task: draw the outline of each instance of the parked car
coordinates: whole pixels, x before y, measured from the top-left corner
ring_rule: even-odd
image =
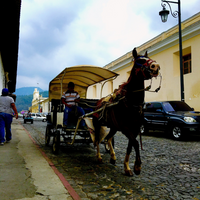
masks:
[[[33,119],[31,115],[31,112],[30,111],[24,115],[24,123],[28,122],[32,122],[30,123],[33,124]]]
[[[191,134],[200,135],[200,112],[195,112],[194,109],[184,102],[180,101],[161,101],[159,102],[151,102],[145,103],[144,116],[144,122],[141,127],[141,133],[148,133],[149,130],[160,130],[165,131],[170,134],[175,139],[180,139],[184,136],[188,136]]]
[[[18,118],[24,118],[22,114],[20,113],[18,113]]]
[[[33,120],[38,120],[39,121],[40,120],[44,122],[46,121],[46,117],[45,117],[38,113],[31,113],[31,118],[32,116]]]
[[[48,113],[46,112],[42,112],[44,113],[38,113],[42,115],[40,116],[46,117]]]

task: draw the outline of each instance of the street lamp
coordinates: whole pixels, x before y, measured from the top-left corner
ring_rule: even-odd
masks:
[[[39,97],[38,108],[38,113],[40,113],[40,95],[39,93]],[[37,83],[38,85],[39,87],[39,83]],[[38,86],[38,90],[39,92],[39,88]]]
[[[186,100],[184,98],[184,85],[183,72],[182,55],[182,41],[181,24],[181,13],[180,4],[180,0],[176,1],[178,2],[170,1],[160,0],[162,1],[161,4],[162,8],[163,6],[163,10],[159,12],[159,14],[161,17],[162,22],[166,22],[167,20],[167,19],[169,12],[166,8],[165,9],[167,3],[170,9],[170,11],[173,17],[176,18],[178,17],[179,31],[179,45],[180,61],[180,78],[181,94],[181,99],[182,101]],[[173,3],[178,4],[178,11],[176,11],[172,12],[172,7],[171,9],[170,3]]]

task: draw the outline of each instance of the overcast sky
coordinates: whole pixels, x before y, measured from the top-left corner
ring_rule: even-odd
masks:
[[[158,13],[162,10],[161,0],[23,0],[21,8],[20,29],[19,51],[17,81],[17,88],[26,87],[39,87],[44,90],[48,90],[49,82],[65,68],[77,65],[88,64],[102,67],[130,51],[135,47],[139,46],[174,26],[178,24],[178,19],[174,18],[170,15],[166,23],[162,23]],[[200,11],[200,0],[181,0],[181,17],[182,21],[192,16]],[[177,4],[171,4],[173,11],[178,9]]]

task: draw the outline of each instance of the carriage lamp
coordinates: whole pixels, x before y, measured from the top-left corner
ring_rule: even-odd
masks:
[[[163,8],[163,10],[159,12],[159,14],[161,17],[162,22],[166,22],[168,17],[169,13],[171,12],[171,15],[175,18],[179,17],[178,18],[179,30],[179,44],[180,60],[180,80],[181,96],[181,100],[184,101],[184,88],[183,71],[182,54],[182,41],[181,24],[181,13],[180,4],[180,0],[176,1],[169,1],[161,0],[161,5]],[[178,11],[175,11],[173,12],[171,7],[170,4],[171,3],[178,4]],[[170,11],[168,10],[165,9],[166,5],[168,5],[170,9]]]

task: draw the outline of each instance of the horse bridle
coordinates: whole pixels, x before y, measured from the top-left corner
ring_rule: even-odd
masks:
[[[136,70],[138,68],[139,68],[143,71],[148,71],[151,75],[152,72],[149,67],[150,67],[150,66],[153,62],[157,62],[153,60],[144,56],[140,56],[135,60],[133,60],[135,65]],[[147,59],[145,63],[143,64],[137,62],[137,60],[141,59],[139,58],[146,58]],[[137,67],[138,66],[140,67]]]
[[[146,58],[148,57],[143,56],[139,56],[135,61],[133,58],[134,63],[134,67],[137,69],[141,68],[140,69],[143,71],[141,72],[147,71],[151,74],[152,72],[149,67],[150,67],[150,66],[153,62],[157,62],[151,59],[149,57],[144,64],[141,64],[136,61],[139,60],[141,58]],[[159,87],[153,91],[149,90],[151,89],[152,81],[153,76],[151,76],[151,81],[150,85],[145,88],[146,89],[136,90],[132,92],[136,92],[143,91],[153,92],[157,92],[159,91],[161,87],[162,77],[160,72],[159,72],[160,82]],[[143,75],[145,76],[144,72]],[[140,67],[137,67],[138,66]]]

